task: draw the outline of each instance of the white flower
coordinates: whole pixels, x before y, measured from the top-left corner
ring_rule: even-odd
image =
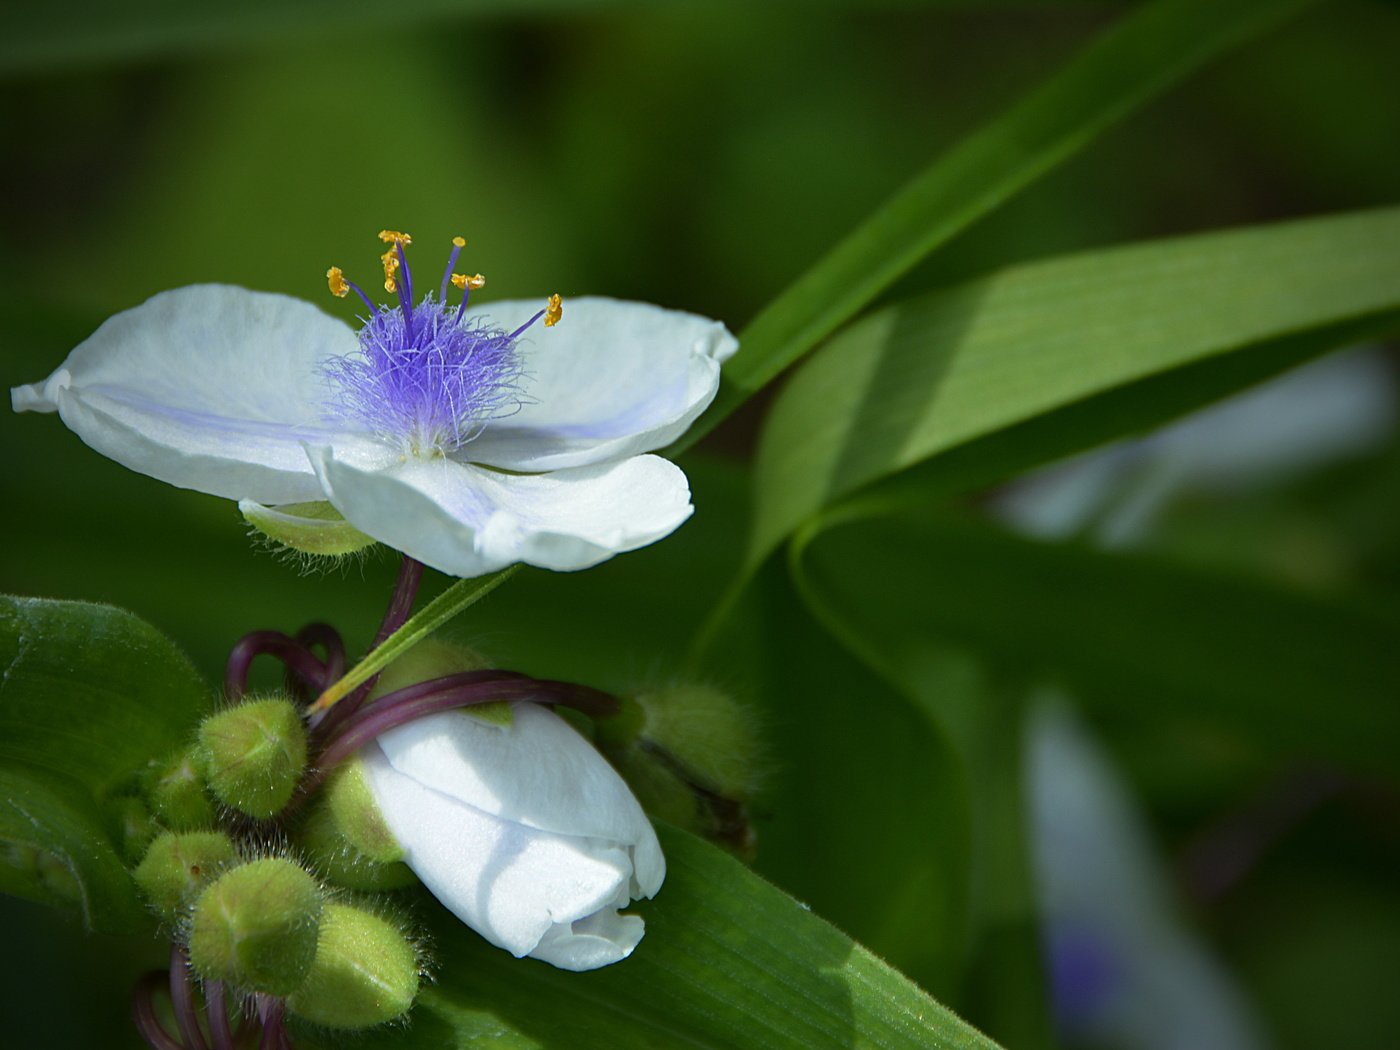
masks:
[[[108,320],[44,382],[12,390],[15,411],[56,412],[88,445],[133,469],[182,487],[265,505],[327,500],[358,530],[447,574],[475,577],[518,561],[557,570],[581,569],[665,537],[693,511],[684,473],[668,461],[645,453],[672,442],[708,406],[717,389],[720,365],[738,346],[718,322],[645,304],[594,298],[571,299],[565,324],[544,328],[559,318],[559,303],[505,302],[466,309],[466,294],[480,282],[451,275],[455,248],[438,295],[428,293],[414,306],[402,235],[386,232],[386,287],[400,292],[400,306],[377,307],[361,294],[368,312],[359,333],[299,299],[216,284],[170,290]],[[332,269],[332,291],[360,290]],[[461,304],[447,302],[449,284],[464,289]]]
[[[498,724],[460,711],[428,716],[388,731],[361,751],[365,780],[408,865],[443,905],[492,943],[519,957],[528,955],[567,970],[590,970],[627,958],[645,930],[641,917],[618,914],[632,899],[655,896],[665,876],[665,864],[655,833],[634,796],[605,759],[561,718],[534,703],[511,704],[512,721]]]

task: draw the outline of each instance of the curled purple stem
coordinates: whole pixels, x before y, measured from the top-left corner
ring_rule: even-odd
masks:
[[[230,654],[226,668],[225,687],[227,695],[232,699],[238,699],[246,692],[249,673],[253,659],[261,655],[269,655],[281,661],[313,690],[320,691],[329,684],[326,675],[326,666],[300,642],[282,632],[270,630],[252,632],[240,639]]]
[[[236,1043],[227,1012],[225,990],[222,982],[208,981],[205,985],[205,1013],[213,1045],[213,1050],[235,1050]]]
[[[315,622],[305,626],[295,635],[295,640],[308,648],[319,645],[325,651],[324,666],[324,677],[327,684],[332,683],[344,675],[347,664],[346,648],[340,633],[330,624]]]
[[[178,944],[172,944],[169,975],[169,985],[173,1008],[184,1044],[191,1050],[210,1050],[199,1023],[199,1012],[194,999],[194,990],[187,957],[183,948]]]
[[[514,672],[495,670],[478,670],[449,675],[396,690],[345,720],[338,733],[329,740],[318,762],[318,774],[323,775],[369,742],[390,729],[425,716],[457,708],[501,701],[526,701],[574,707],[598,718],[616,713],[618,702],[615,697],[589,687],[570,683],[534,679]]]
[[[152,971],[143,975],[133,991],[132,1006],[133,1022],[144,1041],[154,1050],[188,1050],[185,1046],[165,1029],[156,1012],[154,996],[157,990],[167,984],[168,976],[165,971]]]

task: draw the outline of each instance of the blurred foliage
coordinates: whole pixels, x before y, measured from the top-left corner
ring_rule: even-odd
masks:
[[[0,263],[4,386],[39,379],[105,316],[164,288],[210,279],[300,295],[349,318],[323,291],[327,265],[372,272],[378,228],[408,228],[424,246],[462,232],[493,296],[597,292],[695,310],[739,328],[931,160],[1025,95],[1123,13],[1118,5],[622,5],[576,2],[463,5],[268,4],[209,8],[143,3],[9,11],[0,64],[0,120],[8,132],[0,181],[13,248]],[[1400,1025],[1387,981],[1400,966],[1391,638],[1400,587],[1400,445],[1244,499],[1197,500],[1172,508],[1152,549],[1122,560],[1083,548],[1013,539],[971,521],[988,463],[1027,465],[998,445],[971,445],[933,474],[902,479],[938,510],[917,610],[900,611],[889,568],[869,577],[835,531],[806,552],[833,557],[864,606],[927,637],[912,678],[901,680],[811,610],[781,560],[770,561],[724,623],[700,670],[754,706],[770,746],[756,869],[995,1036],[1021,1047],[1048,1040],[1024,857],[1018,857],[1016,689],[1046,664],[1075,679],[1098,730],[1140,794],[1196,922],[1231,964],[1280,1047],[1393,1047]],[[1400,138],[1400,12],[1392,3],[1325,4],[1196,74],[985,218],[966,226],[883,294],[892,303],[1033,258],[1224,226],[1378,207],[1400,201],[1400,171],[1383,148]],[[370,638],[395,568],[385,553],[313,576],[253,548],[232,505],[121,471],[51,420],[4,415],[0,591],[115,603],[177,639],[209,682],[241,633],[332,618],[355,647]],[[668,542],[573,577],[524,571],[455,626],[506,666],[618,689],[674,674],[742,558],[751,514],[747,472],[764,397],[687,455],[697,517]],[[136,1046],[124,1024],[130,982],[163,955],[159,943],[88,937],[32,906],[5,900],[4,1013],[14,1045]],[[1273,357],[1253,372],[1178,371],[1151,394],[1018,435],[1056,455],[1162,419],[1274,371]],[[1264,841],[1229,886],[1204,892],[1186,865],[1320,761],[1331,792]],[[1211,618],[1179,626],[1205,640],[1213,666],[1166,648],[1172,625],[1201,607]],[[1238,691],[1233,682],[1273,647],[1288,657]],[[1097,613],[1122,648],[1105,656],[1092,643]]]

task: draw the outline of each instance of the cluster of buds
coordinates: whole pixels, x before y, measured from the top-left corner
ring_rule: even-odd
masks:
[[[190,981],[195,976],[205,989],[205,1025],[216,1048],[240,1045],[228,1011],[241,1007],[250,1025],[283,1039],[288,1017],[331,1029],[357,1029],[384,1023],[406,1014],[415,999],[423,969],[419,949],[401,917],[382,901],[357,894],[297,841],[319,807],[292,806],[307,778],[310,735],[299,704],[288,696],[246,699],[203,720],[193,746],[149,768],[142,789],[154,832],[132,872],[137,885],[173,938],[172,998],[183,1033],[192,1045],[204,1045],[198,1019],[180,1016],[179,1004],[194,1004]],[[152,1011],[143,1017],[138,996],[137,1023],[158,1024]]]
[[[432,638],[421,642],[327,716],[317,718],[313,699],[344,672],[343,648],[337,634],[320,624],[295,637],[260,631],[235,648],[226,684],[232,703],[201,721],[191,745],[148,766],[137,793],[117,807],[134,880],[173,941],[169,991],[180,1038],[162,1028],[151,981],[137,989],[135,1019],[153,1046],[231,1050],[254,1038],[263,1046],[290,1046],[288,1031],[300,1024],[342,1030],[372,1027],[403,1017],[414,1001],[427,964],[417,938],[387,894],[420,881],[453,913],[499,947],[570,970],[588,970],[626,958],[642,938],[644,920],[619,910],[659,890],[666,869],[648,812],[747,853],[753,842],[744,811],[753,759],[752,728],[732,700],[715,689],[678,685],[626,698],[492,668],[476,652]],[[288,688],[278,695],[245,696],[249,664],[255,655],[275,655],[286,665]]]

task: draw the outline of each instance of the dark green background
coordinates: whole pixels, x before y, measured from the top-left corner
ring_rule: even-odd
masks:
[[[165,13],[153,32],[102,36],[116,14],[12,12],[0,58],[1,194],[8,248],[0,265],[0,386],[39,380],[106,315],[173,285],[216,280],[303,296],[348,319],[350,310],[325,294],[326,266],[371,279],[381,226],[411,230],[422,260],[460,232],[470,241],[465,266],[488,274],[487,297],[595,292],[697,311],[739,326],[935,154],[1016,99],[1122,13],[1117,5],[485,5],[473,16],[428,4],[402,22],[364,4],[234,16],[209,27]],[[1326,4],[1197,75],[919,267],[896,294],[937,286],[1008,262],[1146,237],[1391,203],[1400,198],[1400,10],[1388,3]],[[758,709],[769,747],[756,867],[995,1035],[1012,1037],[986,1000],[978,959],[957,950],[959,901],[900,825],[960,833],[939,802],[938,740],[808,619],[776,569],[757,588],[780,632],[763,643],[789,658],[787,678],[752,678],[721,655],[710,671]],[[240,633],[327,618],[362,645],[380,612],[394,567],[386,555],[313,576],[254,550],[231,503],[166,487],[91,454],[53,418],[1,416],[0,590],[125,605],[178,639],[212,680]],[[1400,903],[1394,888],[1400,831],[1393,781],[1327,768],[1342,786],[1292,823],[1227,894],[1193,898],[1183,875],[1184,916],[1220,949],[1284,1048],[1388,1047],[1400,1040]],[[464,629],[503,663],[619,689],[670,672],[743,548],[743,473],[763,408],[761,397],[687,458],[699,513],[673,540],[576,578],[527,572],[471,614]],[[1400,584],[1400,458],[1391,451],[1259,502],[1197,509],[1177,520],[1166,555],[1314,588],[1360,589],[1390,609]],[[163,958],[160,944],[86,937],[33,906],[5,901],[0,1044],[20,1046],[135,1046],[122,1024],[132,975]],[[1308,772],[1302,757],[1127,705],[1095,719],[1143,797],[1165,856],[1179,862],[1206,831]],[[929,796],[889,812],[884,777],[926,788]],[[1323,546],[1287,546],[1299,524]],[[869,865],[848,856],[868,840]],[[130,9],[131,25],[160,4]]]

